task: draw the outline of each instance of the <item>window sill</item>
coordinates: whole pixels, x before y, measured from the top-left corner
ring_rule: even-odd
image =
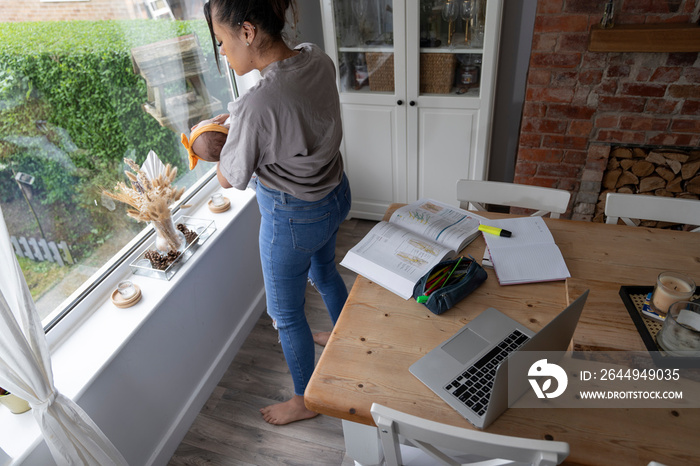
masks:
[[[130,340],[180,282],[187,279],[188,272],[206,252],[217,243],[217,237],[233,224],[240,211],[255,199],[254,191],[221,190],[215,178],[189,203],[194,207],[181,211],[183,215],[215,221],[216,231],[177,272],[170,281],[160,280],[130,273],[129,263],[151,245],[152,240],[146,241],[144,245],[133,253],[110,277],[98,286],[72,313],[83,314],[78,323],[73,322],[74,329],[58,341],[51,334],[57,329],[56,335],[63,333],[58,328],[49,332],[48,337],[51,350],[55,385],[62,394],[74,400],[78,399]],[[6,409],[0,409],[0,447],[11,459],[4,459],[0,450],[0,464],[19,464],[43,439],[31,411],[17,415],[11,413]],[[118,282],[127,278],[140,287],[143,295],[140,301],[131,308],[119,309],[111,303],[110,297]],[[231,209],[222,213],[214,214],[206,207],[209,196],[216,191],[220,191],[231,200]]]

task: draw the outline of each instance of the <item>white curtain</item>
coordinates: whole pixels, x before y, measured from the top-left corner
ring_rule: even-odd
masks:
[[[74,402],[58,392],[54,386],[50,355],[43,328],[27,285],[13,250],[5,221],[0,208],[0,387],[29,402],[34,416],[57,465],[127,465],[125,459],[84,411]]]

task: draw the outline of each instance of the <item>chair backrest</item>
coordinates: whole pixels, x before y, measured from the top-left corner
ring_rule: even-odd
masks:
[[[460,203],[460,208],[469,209],[469,203],[473,205],[476,210],[486,210],[483,204],[491,204],[514,207],[518,207],[537,210],[532,216],[542,216],[549,213],[551,218],[559,218],[560,214],[566,212],[571,194],[566,190],[494,181],[459,180],[456,187],[457,191],[457,199]]]
[[[374,403],[371,408],[371,413],[378,428],[387,466],[397,466],[403,464],[399,435],[405,438],[408,442],[430,458],[429,464],[443,464],[452,466],[470,464],[486,464],[490,465],[507,464],[555,465],[561,463],[569,454],[569,445],[565,442],[527,439],[494,434],[446,425],[414,416]],[[465,459],[470,459],[472,463],[461,463]],[[486,459],[502,460],[485,462]]]
[[[622,219],[625,224],[632,226],[639,225],[633,219],[651,220],[693,225],[700,225],[700,200],[634,194],[614,193],[608,193],[606,199],[605,214],[607,218],[605,223],[612,224],[618,224],[618,219]],[[700,227],[691,230],[695,232],[700,232]]]

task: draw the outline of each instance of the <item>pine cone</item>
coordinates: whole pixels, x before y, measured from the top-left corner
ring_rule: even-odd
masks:
[[[198,234],[195,232],[190,230],[186,233],[185,234],[186,240],[188,244],[190,244],[198,239]]]
[[[152,268],[159,270],[165,270],[169,264],[166,256],[162,256],[160,253],[155,250],[150,250],[145,253],[145,257],[150,261]]]
[[[187,244],[190,244],[197,239],[197,233],[188,229],[184,224],[180,223],[178,224],[177,225],[177,229],[183,233],[185,237]]]
[[[172,264],[174,262],[179,258],[180,254],[178,251],[176,251],[172,250],[168,252],[167,257],[167,261],[168,265]]]

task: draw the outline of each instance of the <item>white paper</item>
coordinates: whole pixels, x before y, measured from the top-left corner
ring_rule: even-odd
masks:
[[[147,176],[151,180],[155,180],[158,176],[162,174],[164,175],[166,167],[160,160],[157,155],[153,150],[150,150],[144,163],[142,164],[141,169]]]
[[[486,220],[485,218],[464,210],[430,199],[422,199],[414,203],[399,208],[392,214],[390,222],[400,226],[421,236],[444,245],[456,251],[460,251],[478,235],[478,229],[480,222]]]
[[[355,246],[344,257],[340,264],[346,267],[406,299],[412,297],[414,285],[439,262],[455,255],[479,235],[478,226],[484,218],[467,211],[430,199],[422,199],[395,210],[388,222],[380,222]]]
[[[571,277],[562,255],[542,217],[535,217],[527,217],[484,221],[487,225],[507,230],[512,233],[512,237],[504,237],[483,233],[498,281],[502,285],[560,280]]]
[[[453,252],[451,249],[407,231],[387,222],[380,222],[354,247],[348,252],[341,262],[342,265],[375,282],[406,299],[412,297],[414,284],[434,266]]]

